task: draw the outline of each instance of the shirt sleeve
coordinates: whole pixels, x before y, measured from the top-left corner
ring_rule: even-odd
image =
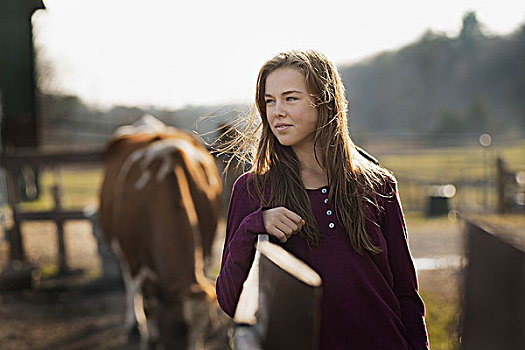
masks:
[[[418,293],[418,284],[415,270],[408,246],[408,237],[400,200],[395,179],[391,179],[389,188],[391,188],[390,195],[383,200],[384,208],[384,220],[381,228],[387,243],[389,264],[393,275],[393,288],[399,302],[401,309],[401,316],[406,332],[409,349],[428,349],[428,339],[424,317],[425,313],[424,304]]]
[[[262,214],[262,209],[256,199],[251,198],[247,190],[246,181],[248,174],[243,174],[236,182],[233,187],[228,213],[225,239],[220,272],[217,279],[216,284],[217,299],[221,307],[230,317],[234,316],[237,305],[242,289],[243,284],[246,279],[255,255],[255,245],[258,233],[265,233],[264,224]]]

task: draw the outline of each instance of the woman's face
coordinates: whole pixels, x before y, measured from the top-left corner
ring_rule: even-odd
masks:
[[[318,112],[307,88],[304,74],[299,69],[287,67],[277,69],[273,71],[267,76],[265,88],[266,117],[272,132],[283,146],[291,146],[296,152],[301,150],[308,151],[313,151],[314,136],[318,120]]]

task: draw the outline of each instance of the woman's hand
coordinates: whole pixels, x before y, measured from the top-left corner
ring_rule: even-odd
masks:
[[[305,222],[299,215],[284,207],[277,207],[262,211],[263,216],[264,226],[267,233],[274,236],[284,243],[288,240],[291,235],[297,233],[303,226]]]

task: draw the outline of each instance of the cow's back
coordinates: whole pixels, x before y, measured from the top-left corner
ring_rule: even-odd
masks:
[[[183,264],[185,273],[191,276],[191,272],[186,266],[194,260],[195,244],[200,245],[207,255],[210,250],[215,231],[220,202],[221,182],[213,159],[207,152],[191,135],[169,127],[165,132],[153,134],[131,134],[115,138],[109,143],[106,151],[104,180],[101,191],[100,222],[103,233],[108,242],[118,241],[121,251],[126,255],[132,274],[145,264],[159,273],[170,275],[175,284],[185,283],[175,269]],[[175,259],[178,263],[165,263]]]

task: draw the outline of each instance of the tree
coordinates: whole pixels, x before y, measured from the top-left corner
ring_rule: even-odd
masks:
[[[468,131],[476,132],[481,133],[489,132],[490,113],[488,104],[486,100],[483,96],[477,95],[471,102],[467,107],[465,111],[465,119],[468,125]]]
[[[475,12],[467,12],[463,18],[463,26],[459,36],[459,39],[462,45],[465,49],[470,50],[474,48],[481,40],[485,38],[482,32],[480,23],[477,19]]]
[[[438,122],[439,124],[436,133],[441,134],[446,134],[461,133],[466,131],[467,125],[464,120],[462,116],[459,112],[451,110],[443,110],[438,113]]]

